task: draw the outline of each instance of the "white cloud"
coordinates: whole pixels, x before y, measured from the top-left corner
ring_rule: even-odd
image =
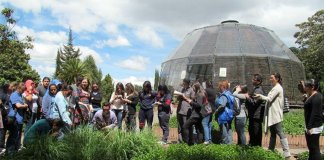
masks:
[[[120,35],[118,36],[114,39],[102,40],[96,41],[94,45],[93,46],[97,48],[102,48],[106,46],[113,47],[111,48],[120,47],[127,46],[131,46],[131,45],[128,40],[128,39]]]
[[[46,77],[44,76],[50,77],[54,75],[55,70],[55,66],[51,65],[53,66],[45,65],[32,65],[33,67],[33,69],[37,70],[37,71],[40,75],[42,77]]]
[[[164,45],[162,40],[158,35],[152,28],[148,27],[143,27],[145,28],[140,28],[135,31],[135,34],[138,38],[146,43],[151,45],[155,47],[162,48]]]
[[[81,53],[82,53],[80,57],[81,59],[85,59],[87,56],[92,55],[95,61],[95,62],[100,63],[104,62],[103,61],[100,55],[95,51],[90,48],[89,48],[85,46],[76,46],[76,48],[79,48]]]
[[[116,39],[110,39],[104,43],[111,47],[127,46],[130,46],[130,44],[127,38],[124,37],[119,35]]]
[[[141,56],[133,56],[129,58],[118,63],[116,63],[116,65],[122,68],[138,71],[142,71],[146,70],[146,65],[148,64],[149,60],[149,58]]]
[[[119,82],[122,82],[124,85],[128,83],[132,83],[134,86],[135,84],[138,85],[142,86],[144,82],[148,80],[149,81],[150,81],[152,86],[154,86],[154,78],[152,77],[140,77],[131,76],[121,79],[117,79],[113,78],[113,81],[115,84]]]

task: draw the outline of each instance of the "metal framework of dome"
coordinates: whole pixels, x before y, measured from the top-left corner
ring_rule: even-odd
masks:
[[[280,39],[276,36],[274,32],[266,28],[248,24],[242,24],[234,20],[225,21],[218,25],[209,26],[193,30],[192,32],[188,33],[182,42],[174,52],[170,54],[162,64],[160,78],[160,82],[171,86],[177,89],[184,78],[188,78],[192,81],[199,79],[202,80],[212,80],[214,87],[219,80],[229,80],[233,86],[239,84],[246,84],[252,89],[252,76],[257,73],[262,75],[263,79],[263,87],[267,93],[271,89],[269,78],[272,73],[277,72],[281,74],[283,78],[283,86],[285,91],[285,95],[291,100],[298,100],[299,93],[296,87],[299,81],[305,78],[304,68],[301,62]]]

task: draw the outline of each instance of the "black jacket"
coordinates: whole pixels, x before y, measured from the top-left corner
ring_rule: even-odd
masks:
[[[308,98],[305,102],[304,107],[304,114],[306,127],[307,129],[316,128],[322,126],[323,121],[322,117],[323,118],[322,110],[323,96],[319,93],[317,93],[312,96]]]
[[[254,94],[259,94],[264,95],[264,92],[261,86],[256,86],[253,91],[251,95],[250,96],[251,99],[249,99],[246,101],[246,105],[248,112],[248,116],[250,119],[255,118],[253,119],[258,119],[263,120],[264,110],[265,103],[261,100],[252,99]]]

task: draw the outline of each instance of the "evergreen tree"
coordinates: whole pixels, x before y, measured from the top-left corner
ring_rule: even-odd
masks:
[[[16,20],[11,16],[14,12],[13,10],[8,8],[4,8],[1,13],[4,17],[5,21],[5,24],[0,24],[0,63],[1,61],[0,70],[0,85],[9,81],[24,81],[28,79],[31,79],[37,82],[40,80],[39,74],[34,70],[32,68],[28,63],[30,59],[30,55],[25,53],[25,49],[33,49],[32,41],[33,41],[31,37],[27,36],[25,39],[21,40],[18,39],[15,32],[12,30],[16,23]]]
[[[159,72],[156,68],[155,70],[155,74],[154,85],[154,90],[157,90],[158,89],[159,81],[160,77],[159,79]]]
[[[109,100],[114,89],[114,87],[112,79],[110,75],[108,73],[102,81],[101,84],[101,90],[103,94],[103,100],[104,102]]]
[[[70,27],[69,32],[69,36],[67,45],[63,45],[63,50],[62,48],[58,49],[56,61],[56,67],[55,76],[59,76],[62,69],[62,65],[63,65],[68,61],[71,59],[79,59],[80,55],[81,55],[79,47],[78,49],[75,49],[74,44],[73,46],[73,42],[72,31]]]
[[[96,82],[100,85],[102,77],[102,74],[100,69],[98,69],[98,68],[93,57],[94,56],[89,55],[89,57],[88,55],[84,61],[85,66],[85,70],[86,69],[89,76],[88,78],[91,83]]]

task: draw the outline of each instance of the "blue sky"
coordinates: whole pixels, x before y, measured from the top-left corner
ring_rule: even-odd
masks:
[[[164,59],[179,45],[186,34],[197,28],[217,24],[224,20],[235,19],[243,23],[258,25],[273,30],[288,47],[295,46],[293,35],[298,29],[295,24],[303,22],[317,11],[324,8],[323,0],[284,0],[247,0],[243,1],[235,0],[222,1],[218,0],[201,0],[197,1],[177,0],[165,0],[161,1],[153,0],[121,0],[117,1],[111,0],[40,0],[0,0],[0,9],[7,7],[14,9],[14,17],[18,20],[15,29],[21,39],[27,35],[34,37],[34,49],[27,51],[31,56],[30,64],[43,76],[51,76],[55,69],[55,58],[58,49],[67,43],[69,25],[73,29],[74,46],[81,49],[82,57],[93,55],[98,65],[102,70],[104,75],[109,73],[115,81],[129,82],[140,84],[146,80],[152,81],[154,77],[154,70],[159,69]]]

